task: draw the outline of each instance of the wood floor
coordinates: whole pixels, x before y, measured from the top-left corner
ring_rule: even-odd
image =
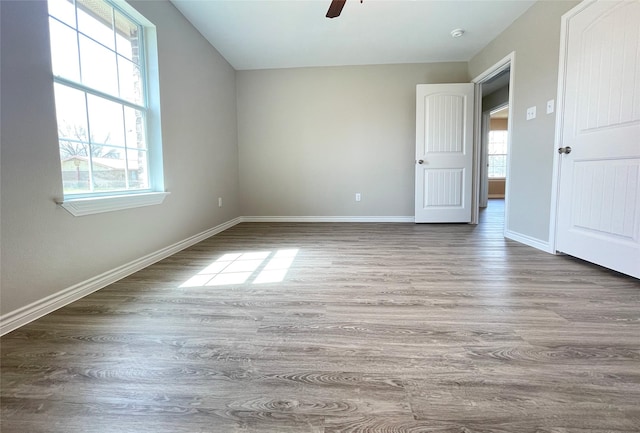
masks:
[[[480,225],[243,223],[1,338],[1,432],[386,432],[544,432],[640,432],[640,281],[567,257],[553,256],[502,238],[501,202],[493,200]]]

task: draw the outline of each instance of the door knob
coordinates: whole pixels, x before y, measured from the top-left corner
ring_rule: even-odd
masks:
[[[424,162],[424,160],[420,159],[419,161],[418,159],[418,164],[423,164]]]
[[[571,153],[572,149],[570,146],[566,146],[558,149],[558,153],[563,154],[567,154]]]

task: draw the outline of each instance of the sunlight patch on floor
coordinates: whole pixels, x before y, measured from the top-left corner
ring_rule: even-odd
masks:
[[[259,271],[252,284],[274,283],[283,281],[299,250],[295,249],[283,249],[275,252],[269,251],[258,251],[242,253],[230,253],[224,255],[179,286],[180,288],[213,286],[234,285],[243,284],[250,280],[253,274]],[[267,263],[261,268],[264,262]]]

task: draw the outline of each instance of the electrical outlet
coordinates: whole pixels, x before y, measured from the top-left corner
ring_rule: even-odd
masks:
[[[546,109],[546,113],[549,114],[553,113],[554,111],[554,102],[555,102],[552,98],[552,100],[547,101]]]
[[[535,118],[536,116],[536,106],[534,106],[528,108],[526,114],[526,120],[531,120]]]
[[[222,207],[223,206],[222,201],[222,197],[218,197],[218,207]]]
[[[355,193],[355,200],[356,202],[360,202],[361,200],[361,194],[359,193]]]

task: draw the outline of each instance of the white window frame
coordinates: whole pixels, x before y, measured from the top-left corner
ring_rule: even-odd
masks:
[[[149,179],[149,188],[141,190],[131,190],[65,195],[63,200],[56,202],[74,216],[80,216],[152,205],[161,204],[169,193],[164,190],[161,131],[157,38],[155,26],[135,9],[123,0],[103,0],[108,4],[134,21],[142,27],[141,38],[142,43],[140,48],[143,53],[142,73],[144,78],[145,94],[146,98],[145,117]],[[83,91],[111,100],[116,99],[93,89],[63,78],[54,76],[52,81],[72,88]],[[125,105],[136,106],[129,103]]]

